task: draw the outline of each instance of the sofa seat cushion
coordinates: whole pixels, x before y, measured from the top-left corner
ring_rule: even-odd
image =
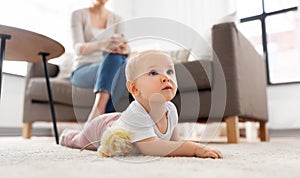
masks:
[[[178,90],[182,92],[182,91],[201,90],[210,90],[211,86],[210,82],[212,79],[212,61],[210,60],[195,60],[197,61],[192,61],[181,63],[177,63],[175,66],[176,74],[178,85]]]
[[[71,106],[88,107],[92,106],[95,96],[92,90],[92,89],[81,88],[73,87],[69,79],[68,79],[56,77],[54,78],[50,78],[50,82],[53,99],[54,103],[58,103],[70,105]],[[28,96],[30,97],[32,101],[41,102],[49,102],[45,79],[46,78],[40,77],[37,78],[32,78],[29,82],[27,92]]]
[[[70,106],[72,103],[72,97],[71,91],[72,93],[72,88],[69,82],[66,82],[66,81],[59,78],[50,78],[50,82],[53,99],[54,102],[57,103],[69,104]],[[35,78],[32,78],[29,82],[27,92],[28,96],[30,97],[32,101],[48,102],[49,100],[46,85],[45,78],[43,77],[39,77]]]

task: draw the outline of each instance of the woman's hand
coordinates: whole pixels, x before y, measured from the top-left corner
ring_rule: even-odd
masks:
[[[116,49],[110,52],[112,53],[121,54],[128,55],[130,52],[130,48],[127,42],[125,43],[124,43],[116,48],[114,48]]]
[[[129,54],[130,50],[129,46],[126,39],[125,38],[123,34],[119,35],[115,35],[111,37],[104,41],[103,40],[102,46],[102,50],[110,53],[125,54]]]

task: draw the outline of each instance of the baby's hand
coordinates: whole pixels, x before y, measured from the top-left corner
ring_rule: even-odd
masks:
[[[218,159],[223,158],[223,156],[221,152],[217,150],[210,148],[202,146],[199,145],[198,149],[196,151],[195,155],[196,157],[205,158],[209,158]]]

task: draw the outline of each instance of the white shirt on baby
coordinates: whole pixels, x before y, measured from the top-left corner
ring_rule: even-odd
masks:
[[[118,120],[113,123],[112,127],[120,127],[125,129],[131,132],[131,139],[132,143],[145,139],[152,137],[157,137],[164,140],[170,140],[172,136],[173,131],[176,126],[178,122],[178,117],[177,110],[175,106],[172,102],[166,102],[165,107],[167,113],[168,123],[168,127],[166,133],[161,133],[150,116],[139,102],[135,101],[133,101],[124,112],[122,112],[121,116]]]

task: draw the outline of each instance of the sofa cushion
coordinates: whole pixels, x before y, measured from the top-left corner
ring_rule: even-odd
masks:
[[[67,104],[72,103],[71,92],[71,88],[69,84],[69,83],[64,80],[60,80],[60,78],[50,78],[51,89],[52,93],[53,99],[55,102]],[[27,90],[27,95],[32,99],[30,100],[43,101],[49,101],[46,86],[45,78],[38,77],[36,78],[32,78],[29,82]]]
[[[198,60],[194,61],[190,61],[182,63],[179,63],[175,64],[176,76],[177,76],[178,88],[180,92],[188,91],[197,89],[200,90],[210,90],[211,88],[210,82],[212,78],[212,61],[210,60]]]
[[[77,106],[88,107],[92,106],[95,96],[92,90],[92,89],[81,88],[73,87],[69,79],[68,79],[56,77],[54,78],[50,78],[50,82],[53,99],[54,103],[60,103],[69,105],[73,106]],[[46,86],[45,78],[41,78],[40,77],[36,78],[32,78],[29,82],[27,91],[27,95],[31,98],[32,101],[47,102],[49,101]]]

